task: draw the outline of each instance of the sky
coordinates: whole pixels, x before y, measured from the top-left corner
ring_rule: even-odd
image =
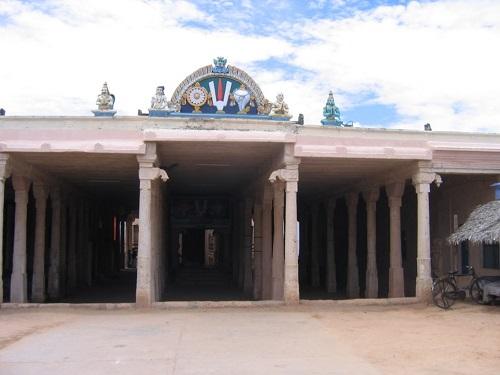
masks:
[[[278,93],[283,93],[293,115],[304,114],[306,124],[319,125],[328,93],[331,89],[344,121],[352,121],[355,126],[422,130],[425,123],[430,123],[433,130],[500,132],[500,0],[448,0],[426,1],[382,0],[218,0],[46,0],[34,1],[0,0],[0,105],[10,115],[62,116],[90,115],[104,81],[116,97],[115,108],[119,115],[136,115],[138,109],[147,110],[156,86],[163,85],[169,97],[181,81],[198,68],[210,64],[217,55],[226,57],[229,65],[237,66],[252,76],[268,99],[273,101]]]

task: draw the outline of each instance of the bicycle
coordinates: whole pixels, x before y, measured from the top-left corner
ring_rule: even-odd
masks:
[[[483,286],[487,283],[498,279],[498,277],[491,276],[477,277],[474,268],[471,266],[466,266],[467,274],[462,276],[472,276],[472,277],[467,287],[459,288],[457,284],[456,278],[458,271],[450,271],[447,276],[438,278],[433,282],[432,289],[432,294],[433,302],[436,306],[444,309],[448,309],[454,304],[457,299],[465,299],[468,290],[468,294],[475,303],[482,304],[483,298]]]

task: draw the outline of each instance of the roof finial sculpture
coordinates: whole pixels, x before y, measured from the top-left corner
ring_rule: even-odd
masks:
[[[321,120],[322,125],[327,125],[342,126],[343,124],[340,116],[340,112],[338,108],[335,103],[332,90],[331,92],[330,90],[325,107],[323,109],[323,115],[325,119]]]
[[[222,74],[226,74],[230,71],[229,70],[227,66],[226,67],[227,59],[223,57],[218,57],[213,60],[212,74],[213,73]]]
[[[279,93],[276,97],[276,102],[273,103],[271,109],[271,116],[281,118],[288,120],[292,117],[289,113],[289,109],[288,105],[284,102],[284,97],[283,93]]]
[[[101,90],[101,94],[98,95],[97,99],[96,104],[99,108],[97,110],[93,110],[94,115],[100,117],[104,116],[105,117],[112,117],[117,113],[113,109],[115,101],[115,96],[109,92],[108,86],[105,81]]]
[[[157,86],[155,95],[151,99],[150,115],[161,116],[168,112],[168,113],[178,111],[178,106],[174,105],[171,101],[168,100],[164,92],[164,86]]]

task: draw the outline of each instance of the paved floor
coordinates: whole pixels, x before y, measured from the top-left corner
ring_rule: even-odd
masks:
[[[44,375],[49,374],[257,374],[378,374],[369,364],[346,349],[339,340],[327,332],[321,324],[307,313],[279,310],[260,309],[240,310],[224,309],[207,311],[199,310],[155,311],[142,312],[128,311],[79,312],[77,318],[61,316],[61,321],[12,343],[0,351],[0,374]]]
[[[308,374],[409,374],[498,375],[500,366],[500,321],[499,306],[480,306],[470,303],[458,303],[451,310],[445,311],[435,307],[416,304],[406,305],[371,305],[358,301],[309,302],[293,307],[277,306],[263,307],[172,309],[135,310],[102,310],[46,306],[35,308],[0,308],[0,375],[87,374],[153,374]]]

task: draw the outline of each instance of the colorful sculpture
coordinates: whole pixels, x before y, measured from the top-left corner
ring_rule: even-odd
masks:
[[[323,109],[323,115],[325,119],[321,120],[322,125],[327,125],[342,126],[343,124],[340,116],[340,112],[338,108],[335,103],[332,90],[331,92],[330,90],[325,107]]]
[[[221,74],[227,74],[229,71],[228,67],[226,67],[227,59],[223,57],[218,57],[213,60],[214,65],[212,69],[212,73]]]
[[[239,109],[239,114],[244,114],[246,113],[245,109],[247,105],[250,101],[250,97],[251,95],[249,91],[246,88],[244,84],[241,84],[239,88],[233,91],[233,95],[235,100],[238,105]]]
[[[105,81],[101,90],[101,94],[98,95],[96,103],[98,109],[92,111],[95,116],[103,117],[112,117],[117,113],[113,109],[115,101],[115,96],[109,92],[108,86]]]
[[[273,103],[271,109],[271,116],[276,117],[280,117],[289,119],[292,117],[289,113],[289,109],[288,105],[284,102],[284,97],[283,93],[279,93],[276,98],[276,102]]]
[[[285,121],[291,118],[288,112],[288,106],[284,103],[282,94],[275,104],[274,110],[272,115],[273,104],[265,98],[259,86],[246,72],[234,66],[227,65],[227,59],[223,57],[218,57],[213,60],[213,64],[202,67],[185,78],[175,90],[169,102],[166,104],[162,87],[157,87],[157,94],[152,100],[149,116],[156,117],[169,117],[202,116],[216,118],[220,117],[253,118],[278,121]]]

